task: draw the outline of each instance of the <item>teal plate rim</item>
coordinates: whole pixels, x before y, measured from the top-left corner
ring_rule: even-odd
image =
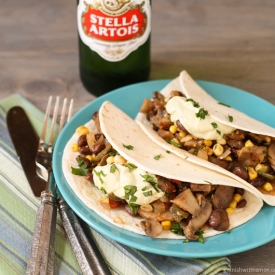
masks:
[[[62,167],[62,158],[64,147],[78,126],[83,125],[91,119],[93,113],[98,110],[103,102],[107,100],[111,102],[121,109],[133,118],[135,117],[144,99],[151,97],[153,91],[159,91],[171,80],[168,79],[143,82],[119,88],[96,99],[85,106],[73,116],[69,123],[65,126],[57,140],[53,156],[53,168],[57,186],[63,197],[76,214],[91,227],[100,233],[118,242],[136,249],[152,253],[168,256],[192,258],[220,257],[247,251],[265,244],[275,239],[275,208],[265,204],[259,213],[252,219],[246,223],[230,231],[211,237],[205,239],[205,243],[193,242],[183,243],[182,240],[158,239],[152,239],[146,236],[140,235],[114,226],[102,218],[89,208],[76,196],[63,176]],[[275,128],[275,121],[272,116],[275,112],[275,106],[263,99],[250,93],[240,89],[222,84],[205,81],[196,81],[199,85],[220,102],[225,103]]]

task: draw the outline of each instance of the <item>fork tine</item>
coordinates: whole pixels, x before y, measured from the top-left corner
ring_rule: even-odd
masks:
[[[60,133],[63,127],[65,119],[65,115],[67,106],[67,98],[65,98],[63,102],[63,104],[62,108],[60,121],[59,125],[59,129],[58,134]]]
[[[48,144],[48,150],[51,151],[52,151],[52,147],[54,138],[56,123],[58,113],[59,105],[59,97],[56,97],[56,100],[54,110],[52,121],[51,128],[50,136]]]
[[[44,151],[45,151],[45,146],[44,148],[45,143],[46,133],[47,131],[48,119],[50,115],[51,106],[52,102],[52,96],[50,96],[48,100],[46,111],[44,118],[43,125],[39,141],[39,150]]]

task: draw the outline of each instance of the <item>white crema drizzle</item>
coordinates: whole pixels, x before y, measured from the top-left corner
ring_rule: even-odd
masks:
[[[229,126],[217,121],[210,116],[212,115],[206,115],[204,119],[196,116],[199,111],[201,107],[194,107],[193,101],[186,101],[186,97],[174,96],[167,102],[166,107],[167,112],[170,114],[172,123],[179,120],[188,132],[195,137],[210,140],[217,140],[223,137],[224,134],[229,134],[236,129],[230,126]]]

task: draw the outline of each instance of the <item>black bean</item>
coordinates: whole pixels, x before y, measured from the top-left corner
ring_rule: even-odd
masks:
[[[94,182],[93,179],[93,174],[92,173],[88,173],[84,178],[89,181],[93,183]]]
[[[128,214],[132,216],[135,216],[138,215],[133,212],[132,211],[128,204],[125,204],[125,210]]]
[[[79,147],[82,147],[87,145],[87,139],[86,135],[81,135],[80,137],[79,135],[78,142]]]
[[[105,150],[106,145],[105,147],[105,144],[95,144],[97,145],[93,145],[91,149],[91,152],[95,154],[99,154],[104,148]]]
[[[245,192],[243,188],[235,188],[235,193],[238,194],[243,195],[244,193]]]
[[[79,152],[84,155],[88,155],[92,153],[91,152],[88,146],[84,146],[79,148]]]
[[[254,186],[255,187],[259,187],[266,183],[266,179],[259,177],[256,178],[252,180],[251,180],[250,184]]]
[[[232,172],[234,174],[246,181],[248,180],[248,173],[244,167],[237,166],[236,168],[235,166]]]
[[[102,134],[100,133],[96,133],[94,136],[96,140],[97,141],[98,141]]]
[[[238,202],[236,208],[242,208],[246,206],[247,202],[245,199],[242,199],[242,200]]]
[[[220,224],[221,218],[218,210],[213,210],[208,221],[209,225],[213,228],[217,227]]]

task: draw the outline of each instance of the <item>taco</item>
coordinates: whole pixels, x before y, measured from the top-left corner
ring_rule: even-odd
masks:
[[[65,147],[62,162],[64,176],[74,192],[89,208],[100,216],[114,225],[136,233],[158,238],[201,240],[205,237],[213,236],[238,226],[253,218],[261,209],[263,202],[253,189],[242,185],[237,181],[229,177],[184,160],[155,144],[140,128],[133,120],[110,102],[105,102],[100,109],[86,125],[78,128]]]
[[[229,106],[214,99],[195,82],[186,71],[182,71],[180,76],[173,80],[160,92],[153,92],[153,99],[145,99],[139,113],[136,118],[136,121],[147,135],[159,145],[181,157],[189,161],[232,177],[246,186],[253,186],[265,202],[273,206],[275,205],[275,129],[248,116],[241,112],[234,109]]]

